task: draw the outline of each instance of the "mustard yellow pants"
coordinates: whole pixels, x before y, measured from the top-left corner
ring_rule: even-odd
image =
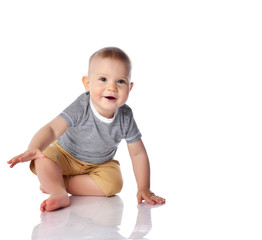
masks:
[[[123,183],[122,175],[121,174],[119,162],[115,160],[110,160],[102,164],[96,165],[81,161],[75,158],[60,146],[57,142],[54,142],[46,148],[43,153],[47,158],[55,162],[61,167],[66,187],[71,176],[79,175],[88,174],[93,180],[100,188],[104,192],[106,196],[112,196],[121,191]],[[35,165],[34,161],[31,161],[30,166],[31,171],[36,175]]]

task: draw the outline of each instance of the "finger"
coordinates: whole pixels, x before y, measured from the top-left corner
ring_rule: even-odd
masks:
[[[10,168],[13,168],[16,164],[20,162],[19,159],[20,158],[15,158],[17,159],[13,159],[9,161],[8,160],[8,164],[10,164]]]
[[[152,196],[152,200],[159,204],[161,204],[165,203],[165,199],[161,197],[157,196]]]
[[[19,160],[15,159],[17,160],[13,160],[13,162],[11,162],[10,168],[13,168],[18,162],[19,164]]]
[[[137,194],[137,199],[139,204],[143,202],[142,201],[143,199],[141,194],[139,194],[138,196]]]
[[[15,161],[23,155],[24,153],[21,154],[14,157],[6,163],[10,164],[13,163]]]
[[[158,203],[161,204],[163,204],[167,201],[165,199],[161,198]]]
[[[144,200],[148,203],[152,205],[155,205],[155,201],[153,201],[152,196],[148,197],[149,196],[144,196]]]
[[[13,168],[16,164],[22,162],[31,160],[27,158],[30,157],[30,155],[25,153],[23,153],[13,158],[6,163],[11,164],[10,167],[11,168]]]
[[[12,168],[17,164],[15,163],[13,163],[8,167]]]

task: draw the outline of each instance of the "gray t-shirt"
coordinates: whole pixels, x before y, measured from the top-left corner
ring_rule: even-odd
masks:
[[[87,92],[82,94],[58,116],[62,117],[66,121],[69,127],[67,131],[56,141],[68,152],[77,159],[93,164],[100,164],[112,159],[116,153],[117,147],[121,140],[125,139],[128,144],[138,141],[141,137],[141,134],[135,122],[131,108],[126,105],[121,106],[115,114],[113,119],[107,119],[102,117],[96,110],[90,100],[89,92]]]

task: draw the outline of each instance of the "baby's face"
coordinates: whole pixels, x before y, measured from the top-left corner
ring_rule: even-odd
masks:
[[[128,70],[126,66],[122,61],[108,58],[95,57],[92,61],[89,67],[89,77],[83,77],[83,82],[87,91],[89,91],[91,99],[98,113],[104,117],[109,118],[113,118],[115,110],[124,105],[128,98],[129,93],[133,86],[133,83],[130,83]]]

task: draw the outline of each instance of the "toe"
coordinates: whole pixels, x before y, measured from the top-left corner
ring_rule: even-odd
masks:
[[[40,208],[41,212],[45,212],[46,210],[46,200],[44,200],[40,206]]]

